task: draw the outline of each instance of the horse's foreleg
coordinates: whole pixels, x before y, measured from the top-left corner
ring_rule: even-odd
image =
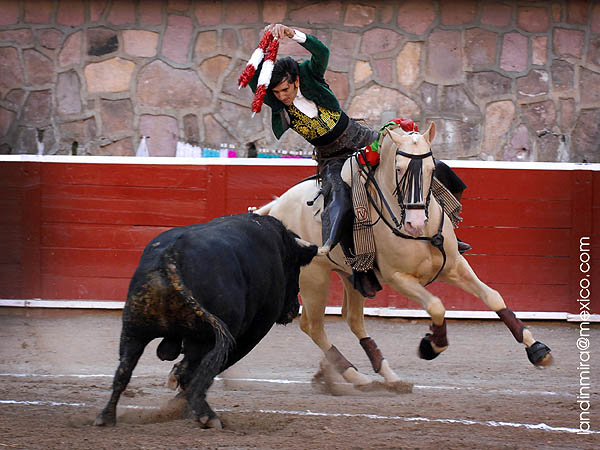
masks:
[[[323,352],[326,358],[343,377],[348,382],[358,387],[367,385],[371,383],[371,379],[360,373],[356,369],[339,351],[336,347],[332,345],[324,329],[324,315],[329,293],[330,271],[314,268],[310,266],[302,269],[300,279],[300,294],[302,298],[303,306],[300,322],[300,329],[310,336],[313,341]]]
[[[464,257],[459,256],[455,269],[444,276],[444,280],[459,287],[477,297],[481,299],[491,310],[495,312],[504,323],[518,342],[524,344],[526,348],[529,360],[535,365],[549,365],[553,362],[550,352],[550,348],[534,339],[531,331],[517,318],[512,310],[506,307],[504,300],[499,293],[482,282],[476,275]]]
[[[374,371],[384,377],[385,383],[391,385],[401,380],[391,368],[376,344],[375,340],[369,337],[365,327],[364,318],[364,297],[353,288],[351,283],[346,277],[342,277],[344,288],[344,301],[342,307],[342,316],[347,322],[351,330],[358,340],[370,361]]]
[[[432,321],[430,328],[433,333],[427,333],[420,343],[419,350],[419,357],[430,360],[436,357],[448,347],[445,317],[445,307],[439,298],[428,291],[423,287],[417,279],[410,275],[396,272],[392,277],[390,284],[393,289],[403,294],[407,297],[421,304],[431,317]]]

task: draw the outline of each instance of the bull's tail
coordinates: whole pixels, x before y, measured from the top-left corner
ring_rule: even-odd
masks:
[[[172,251],[168,251],[163,254],[163,259],[166,275],[174,289],[180,297],[194,312],[198,318],[210,325],[214,332],[215,340],[215,346],[204,358],[201,365],[205,367],[211,367],[222,368],[227,359],[229,351],[235,345],[235,339],[224,322],[204,308],[201,304],[193,295],[185,285],[178,267],[177,259]]]
[[[279,198],[275,198],[274,200],[267,204],[259,208],[252,211],[254,213],[263,216],[269,215],[270,212],[272,208],[275,204]]]

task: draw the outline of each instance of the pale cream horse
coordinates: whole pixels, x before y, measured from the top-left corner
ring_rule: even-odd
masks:
[[[422,305],[432,319],[431,330],[421,341],[418,354],[425,359],[433,359],[447,348],[445,308],[441,300],[423,287],[435,278],[455,285],[479,298],[505,322],[517,341],[525,345],[529,359],[535,365],[551,365],[552,359],[548,346],[534,340],[532,334],[505,304],[499,293],[480,281],[464,257],[459,254],[452,224],[430,191],[435,163],[429,147],[435,136],[435,126],[433,122],[425,133],[406,132],[400,128],[385,130],[380,143],[380,165],[371,173],[368,188],[371,197],[370,212],[376,251],[376,273],[380,282]],[[365,329],[363,311],[365,298],[354,289],[347,277],[353,272],[345,262],[341,249],[338,245],[328,256],[317,256],[311,264],[302,269],[300,277],[300,292],[303,306],[300,328],[310,336],[345,380],[357,387],[364,387],[372,382],[371,378],[359,372],[330,342],[324,328],[324,315],[328,299],[331,271],[338,273],[344,285],[342,315],[362,345],[375,371],[384,377],[385,384],[392,386],[402,383]],[[322,195],[311,207],[306,204],[316,198],[320,187],[313,179],[294,186],[277,199],[255,211],[256,214],[276,216],[302,238],[311,242],[321,242],[320,212],[322,208]],[[365,170],[354,156],[345,163],[341,176],[350,185],[353,171]],[[444,243],[435,238],[441,232]]]

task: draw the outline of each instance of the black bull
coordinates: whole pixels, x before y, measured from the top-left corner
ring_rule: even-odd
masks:
[[[113,381],[113,392],[106,406],[96,419],[95,425],[114,425],[116,421],[116,406],[146,345],[155,338],[164,338],[157,349],[158,358],[174,361],[182,352],[185,356],[174,368],[173,374],[182,391],[178,395],[185,399],[201,425],[208,427],[220,427],[220,422],[206,401],[206,393],[215,376],[244,357],[267,333],[274,323],[287,324],[299,313],[298,291],[300,267],[309,263],[316,254],[317,246],[298,243],[294,234],[274,217],[245,214],[218,218],[204,224],[174,228],[159,235],[147,245],[131,281],[123,314],[119,356],[120,362]]]

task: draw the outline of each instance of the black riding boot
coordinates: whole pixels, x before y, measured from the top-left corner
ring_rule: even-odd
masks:
[[[324,203],[324,208],[321,214],[323,247],[327,247],[327,252],[334,248],[340,241],[345,231],[349,229],[351,233],[353,210],[350,187],[343,182],[340,173],[344,159],[328,161],[324,163],[321,172]]]
[[[352,205],[347,190],[343,188],[332,191],[330,201],[325,207],[321,215],[322,223],[322,230],[323,246],[332,249],[340,242],[344,233],[349,228],[351,232],[352,216]]]

